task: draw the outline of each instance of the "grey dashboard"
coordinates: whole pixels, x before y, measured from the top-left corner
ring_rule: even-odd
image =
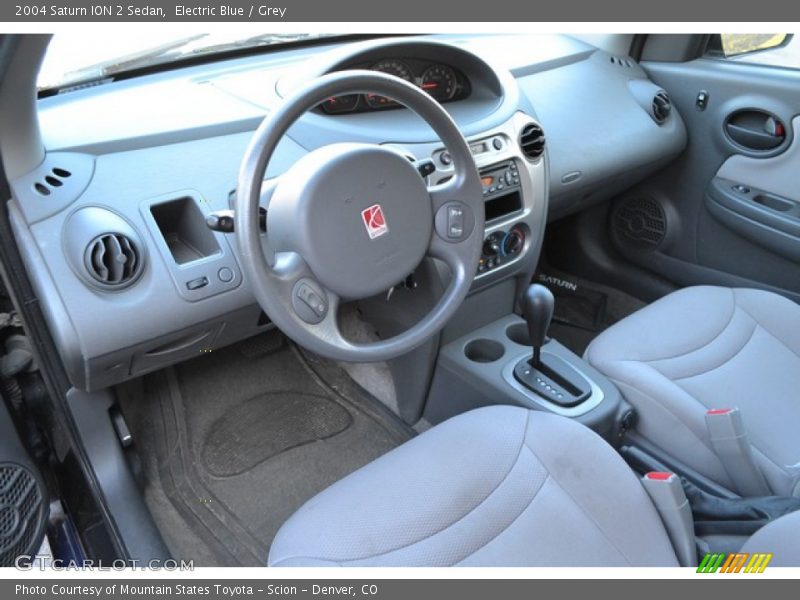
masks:
[[[652,104],[659,90],[630,58],[614,56],[572,38],[560,36],[477,35],[406,37],[343,44],[331,43],[184,68],[92,87],[39,100],[39,118],[47,155],[42,165],[12,182],[13,197],[10,208],[18,241],[73,385],[85,389],[99,389],[246,337],[269,325],[243,279],[233,238],[203,228],[206,213],[228,207],[235,188],[240,159],[257,124],[282,97],[304,81],[333,70],[376,66],[387,60],[402,61],[420,86],[432,66],[446,65],[461,86],[443,104],[470,141],[503,139],[506,147],[477,158],[479,165],[520,158],[516,131],[535,118],[547,136],[547,154],[530,164],[523,192],[531,199],[524,212],[533,239],[519,265],[504,276],[534,268],[546,219],[566,215],[621,191],[678,154],[687,142],[683,122],[674,110],[660,122]],[[305,153],[332,142],[355,141],[390,144],[416,158],[432,158],[444,174],[440,145],[430,129],[410,111],[400,108],[372,107],[335,114],[312,110],[290,130],[268,168],[266,178],[278,176]],[[103,252],[135,252],[137,268],[129,273],[103,267]]]

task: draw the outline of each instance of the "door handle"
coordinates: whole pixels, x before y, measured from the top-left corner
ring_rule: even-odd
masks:
[[[726,126],[727,133],[730,138],[738,144],[746,148],[754,150],[767,150],[775,148],[784,142],[785,136],[778,136],[762,131],[751,129],[747,127],[736,125],[729,122]]]
[[[782,122],[772,115],[764,111],[756,110],[743,110],[735,113],[726,119],[725,128],[727,136],[738,145],[750,150],[761,151],[770,150],[778,147],[786,140],[786,131]]]

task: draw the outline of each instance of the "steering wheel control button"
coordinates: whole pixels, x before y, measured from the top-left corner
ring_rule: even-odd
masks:
[[[311,279],[302,279],[295,284],[292,295],[292,305],[297,315],[304,321],[310,324],[316,324],[321,322],[325,318],[328,309],[327,296],[320,286]]]
[[[452,158],[449,152],[445,151],[440,154],[440,161],[443,165],[448,166],[452,164]]]
[[[470,208],[464,203],[457,201],[452,201],[443,205],[437,212],[435,219],[435,225],[437,233],[446,240],[452,242],[458,242],[467,238],[472,232],[474,228],[474,216]]]
[[[234,274],[232,270],[228,267],[222,267],[218,272],[218,279],[224,283],[230,283],[234,278]]]
[[[448,237],[454,239],[459,239],[463,236],[464,230],[464,212],[462,208],[458,206],[448,206]]]
[[[197,290],[206,286],[209,284],[209,280],[205,275],[200,277],[196,278],[186,282],[186,286],[189,291]]]

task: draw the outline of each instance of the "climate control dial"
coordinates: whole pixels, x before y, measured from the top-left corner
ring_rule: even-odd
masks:
[[[508,256],[512,256],[518,254],[524,246],[526,236],[522,227],[518,225],[511,229],[502,240],[500,250],[503,255]]]
[[[517,224],[508,231],[502,230],[496,231],[488,235],[484,241],[482,255],[479,263],[478,274],[482,274],[497,268],[514,260],[521,254],[525,246],[527,228],[521,224]]]
[[[496,232],[485,238],[483,246],[483,256],[488,257],[495,257],[501,254],[505,234],[502,232]]]

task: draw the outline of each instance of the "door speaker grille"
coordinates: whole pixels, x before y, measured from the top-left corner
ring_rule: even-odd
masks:
[[[654,250],[663,242],[667,231],[667,218],[662,204],[655,199],[645,196],[626,199],[618,205],[613,215],[612,222],[613,231],[618,242],[644,250]]]
[[[34,554],[38,549],[34,547],[37,543],[44,517],[45,505],[43,495],[37,480],[27,468],[11,463],[0,463],[0,566],[5,567],[13,566],[18,556]]]

